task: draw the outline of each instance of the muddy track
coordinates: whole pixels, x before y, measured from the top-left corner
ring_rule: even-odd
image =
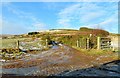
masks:
[[[58,46],[55,48],[51,49],[47,51],[44,51],[34,55],[32,55],[29,57],[18,60],[14,60],[8,63],[7,62],[3,64],[2,69],[2,74],[6,75],[10,74],[14,74],[20,76],[18,75],[27,76],[43,76],[58,75],[63,72],[64,73],[64,71],[68,71],[67,73],[69,74],[68,72],[70,72],[75,71],[79,69],[83,69],[90,68],[96,65],[97,66],[99,66],[103,64],[114,60],[108,56],[109,57],[102,57],[101,60],[96,60],[97,56],[91,57],[93,56],[89,56],[83,53],[78,51],[78,50],[72,48],[65,45],[61,45],[63,46]],[[102,60],[103,58],[103,62]],[[103,68],[102,70],[104,70]],[[62,75],[64,76],[64,74]],[[85,75],[85,72],[84,73]]]
[[[99,77],[97,76],[102,77],[120,77],[120,60],[114,60],[116,61],[109,62],[99,66],[100,67],[92,67],[84,69],[78,69],[74,71],[69,71],[60,73],[56,75],[53,76],[73,76],[77,77],[82,76],[89,76],[87,77],[92,76],[93,76],[97,77],[95,76]]]

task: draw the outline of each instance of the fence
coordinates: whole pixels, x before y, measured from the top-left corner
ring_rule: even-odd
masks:
[[[81,48],[86,49],[90,48],[89,41],[90,43],[90,39],[88,38],[79,38],[76,42],[76,46]]]
[[[85,49],[93,49],[91,48],[98,49],[108,49],[112,48],[111,45],[111,39],[107,37],[93,37],[95,38],[87,37],[82,37],[78,38],[74,39],[76,40],[70,39],[65,39],[63,43],[71,46],[75,46]],[[34,39],[30,39],[18,40],[15,41],[11,40],[8,41],[12,41],[10,43],[6,42],[8,43],[4,42],[6,43],[5,46],[6,44],[9,45],[9,48],[13,48],[25,50],[40,50],[45,48],[48,47],[48,42],[46,38],[46,40],[42,40],[38,38]]]
[[[76,46],[81,48],[88,49],[95,48],[92,46],[98,46],[96,47],[99,51],[99,49],[111,49],[112,48],[111,43],[111,38],[105,37],[96,37],[96,41],[94,42],[90,42],[93,40],[89,38],[87,38],[83,39],[85,40],[81,39],[76,40]]]
[[[42,40],[38,38],[34,39],[21,39],[23,40],[19,39],[17,40],[13,39],[12,41],[12,39],[8,40],[10,39],[4,40],[2,44],[3,44],[2,49],[10,49],[8,48],[12,49],[16,49],[27,50],[41,50],[47,47],[48,47],[48,41],[46,40]]]
[[[111,49],[112,48],[111,43],[111,39],[107,37],[98,37],[97,40],[97,49]]]

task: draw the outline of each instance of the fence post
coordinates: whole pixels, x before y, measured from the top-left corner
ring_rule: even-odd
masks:
[[[77,39],[77,47],[79,47],[79,41]]]
[[[112,48],[113,51],[115,51],[114,45]]]
[[[81,49],[82,43],[82,38],[78,39],[80,40],[79,42],[79,46]]]
[[[17,48],[19,52],[19,39],[17,42]]]
[[[86,43],[86,49],[89,49],[89,38],[87,38]]]
[[[80,39],[79,46],[80,48],[81,46],[81,41]]]
[[[46,38],[46,47],[48,47],[48,40]]]
[[[97,37],[97,48],[98,50],[101,49],[101,38],[99,37]]]

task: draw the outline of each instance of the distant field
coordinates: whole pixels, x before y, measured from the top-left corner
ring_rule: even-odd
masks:
[[[45,46],[45,41],[43,41],[38,38],[34,39],[30,38],[19,38],[15,39],[0,39],[0,43],[1,45],[0,49],[2,49],[13,48],[13,49],[17,48],[17,43],[19,39],[20,44],[19,48],[21,46],[24,48],[30,48],[28,49],[32,48],[36,48],[34,47],[38,48],[42,48],[43,46],[44,44]]]
[[[17,41],[20,40],[24,40],[26,38],[21,38],[17,39],[0,39],[0,43],[1,45],[0,49],[5,48],[17,48],[16,44],[17,46]]]

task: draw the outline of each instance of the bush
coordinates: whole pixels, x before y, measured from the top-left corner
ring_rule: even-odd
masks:
[[[32,35],[39,34],[39,32],[29,32],[28,35]]]
[[[109,32],[106,31],[101,29],[94,29],[93,32],[94,35],[99,36],[104,36],[102,37],[107,36],[109,35]]]
[[[45,34],[44,37],[43,35],[41,39],[44,40],[46,40],[47,38],[48,45],[52,44],[52,42],[51,38],[49,34]]]
[[[94,30],[86,27],[82,27],[78,30],[83,31],[87,31]]]

